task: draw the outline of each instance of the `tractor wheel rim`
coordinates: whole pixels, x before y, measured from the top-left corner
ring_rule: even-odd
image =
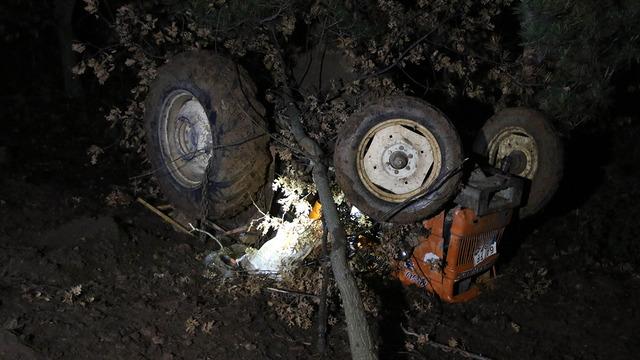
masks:
[[[538,148],[535,139],[521,127],[508,127],[499,132],[489,143],[488,148],[488,159],[490,164],[501,169],[509,155],[513,163],[509,170],[510,173],[532,180],[538,168]]]
[[[404,119],[391,119],[380,123],[369,130],[360,143],[358,148],[357,171],[360,179],[369,192],[378,198],[391,202],[402,202],[422,192],[430,186],[440,172],[441,164],[441,150],[434,136],[427,128],[412,120]]]
[[[201,185],[211,153],[213,143],[210,124],[205,109],[193,94],[186,90],[175,90],[168,95],[163,102],[158,131],[158,136],[164,162],[173,178],[182,186],[188,188],[196,188]]]

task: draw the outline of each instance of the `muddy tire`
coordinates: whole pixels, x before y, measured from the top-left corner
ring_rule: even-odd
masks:
[[[159,69],[157,78],[152,84],[145,103],[145,121],[147,141],[147,153],[162,191],[171,203],[190,217],[199,218],[204,184],[208,184],[208,215],[211,220],[223,220],[251,212],[252,202],[259,202],[266,184],[272,159],[268,147],[269,138],[262,116],[265,110],[255,99],[255,86],[243,69],[239,69],[229,60],[210,52],[198,51],[179,54]],[[206,165],[213,155],[212,168],[208,181],[204,181]]]
[[[506,159],[509,159],[509,172],[531,180],[530,185],[525,194],[525,201],[519,212],[521,219],[533,215],[542,209],[551,199],[559,186],[562,176],[564,159],[562,142],[558,134],[552,125],[542,113],[529,108],[507,108],[497,113],[487,121],[474,141],[473,151],[482,157],[491,165],[498,168],[502,168]]]
[[[420,221],[436,213],[450,200],[457,190],[461,175],[459,169],[462,162],[462,152],[460,138],[452,123],[438,110],[424,101],[409,97],[388,97],[366,106],[363,110],[351,116],[339,132],[334,154],[336,178],[348,201],[375,220],[383,222],[410,223]],[[398,211],[402,204],[407,204]]]

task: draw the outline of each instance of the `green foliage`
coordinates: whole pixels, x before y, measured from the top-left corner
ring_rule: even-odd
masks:
[[[576,126],[584,121],[596,119],[611,103],[612,87],[611,80],[613,74],[631,64],[640,62],[640,2],[633,0],[591,0],[575,1],[553,0],[522,0],[518,8],[522,26],[521,34],[525,48],[529,50],[529,64],[535,68],[535,75],[543,84],[536,94],[536,101],[545,112],[569,126]]]

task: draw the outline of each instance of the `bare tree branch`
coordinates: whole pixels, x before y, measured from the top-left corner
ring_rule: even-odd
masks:
[[[295,81],[290,72],[284,75],[286,82],[282,87],[282,98],[285,108],[285,114],[288,120],[287,124],[296,141],[311,162],[313,180],[316,186],[322,208],[322,212],[327,231],[328,239],[332,241],[332,247],[330,257],[334,278],[340,293],[347,325],[347,330],[352,358],[358,360],[373,360],[378,358],[376,345],[369,325],[356,281],[347,262],[347,245],[346,234],[340,222],[336,204],[333,198],[327,174],[328,170],[323,160],[324,152],[317,142],[310,138],[305,132],[301,122],[301,114],[297,106],[291,85]],[[275,30],[272,26],[271,30],[273,43],[277,47],[281,65],[286,63],[276,35]]]
[[[297,142],[309,156],[312,166],[312,174],[322,206],[323,217],[326,224],[328,236],[332,243],[330,258],[334,277],[340,293],[345,314],[352,358],[359,360],[368,360],[377,359],[377,351],[371,330],[366,319],[366,315],[358,287],[347,261],[347,243],[345,231],[339,220],[337,208],[333,198],[327,174],[327,167],[322,161],[323,151],[315,141],[306,135],[299,120],[298,111],[293,102],[288,103],[289,126]]]

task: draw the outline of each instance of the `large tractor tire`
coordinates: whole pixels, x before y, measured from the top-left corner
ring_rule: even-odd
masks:
[[[520,209],[519,214],[521,218],[526,218],[540,211],[551,199],[559,186],[562,177],[564,159],[562,142],[555,129],[542,113],[529,108],[507,108],[497,113],[487,121],[474,141],[473,151],[482,157],[491,165],[498,168],[507,167],[510,173],[530,180],[530,186],[526,193],[524,205]]]
[[[201,213],[201,205],[206,204],[209,219],[236,225],[238,216],[250,213],[254,202],[259,202],[264,190],[270,188],[267,183],[272,159],[268,147],[269,138],[263,118],[264,108],[255,99],[255,87],[245,71],[226,58],[204,51],[181,53],[159,69],[157,78],[151,85],[145,104],[145,119],[147,142],[147,152],[162,191],[172,204],[192,218],[198,218]],[[205,180],[206,168],[211,158],[209,176]],[[203,203],[203,193],[208,199]]]
[[[455,195],[461,177],[462,151],[460,138],[452,123],[437,109],[420,99],[408,97],[388,97],[366,106],[363,110],[352,115],[340,131],[334,154],[336,178],[347,199],[357,208],[377,221],[403,223],[418,222],[435,214]]]

